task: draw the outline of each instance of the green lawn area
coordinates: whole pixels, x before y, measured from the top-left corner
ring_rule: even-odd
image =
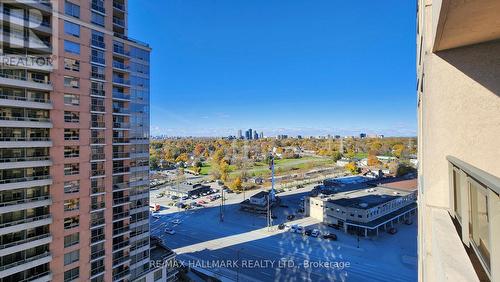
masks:
[[[204,162],[200,172],[201,175],[206,175],[210,174],[211,169],[211,165],[207,162],[205,164]]]
[[[355,154],[355,158],[361,159],[366,158],[368,157],[368,153],[359,152]]]
[[[275,171],[278,173],[293,170],[311,169],[315,167],[325,165],[334,164],[333,160],[328,158],[308,157],[304,157],[297,159],[281,159],[275,161]],[[253,166],[247,169],[248,174],[258,176],[265,176],[270,174],[269,165],[265,163],[261,162],[256,162]],[[209,175],[211,171],[211,166],[209,162],[205,162],[201,170],[201,175]],[[234,176],[240,173],[242,171],[237,169],[234,165],[229,165],[230,176]]]

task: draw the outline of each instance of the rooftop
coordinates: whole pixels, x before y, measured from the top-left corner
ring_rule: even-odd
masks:
[[[269,193],[265,191],[262,191],[250,197],[253,198],[262,198],[266,197]]]
[[[360,209],[369,209],[373,207],[377,206],[390,201],[398,197],[405,196],[411,194],[411,191],[406,191],[390,188],[379,186],[376,187],[349,191],[337,193],[322,199],[324,200],[340,206],[349,207]]]

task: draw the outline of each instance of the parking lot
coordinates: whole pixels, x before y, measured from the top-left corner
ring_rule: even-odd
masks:
[[[302,189],[281,193],[282,204],[289,208],[280,207],[275,209],[274,229],[270,230],[266,227],[266,216],[240,211],[238,203],[243,200],[243,194],[226,194],[227,198],[222,222],[220,214],[220,200],[208,203],[205,207],[185,211],[176,207],[161,210],[158,214],[158,218],[152,218],[151,229],[153,235],[160,236],[168,246],[178,253],[178,258],[186,264],[204,269],[223,280],[254,281],[364,281],[366,277],[371,277],[371,281],[417,281],[416,250],[416,222],[412,225],[397,225],[399,232],[393,236],[385,233],[375,238],[360,238],[326,226],[309,217],[303,217],[297,213],[301,199],[315,185],[308,185]],[[339,238],[336,242],[319,237],[315,238],[278,229],[277,224],[283,223],[300,225],[308,229],[317,228],[322,234],[333,233]],[[169,204],[167,197],[157,198],[155,194],[162,190],[151,192],[151,203]],[[223,260],[238,261],[239,265],[216,265],[208,263]],[[165,233],[166,228],[174,230],[174,235]],[[291,213],[296,216],[292,221],[286,219]],[[258,192],[258,190],[245,193],[245,197]]]

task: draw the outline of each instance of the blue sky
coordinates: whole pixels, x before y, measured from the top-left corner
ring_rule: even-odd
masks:
[[[235,135],[237,130],[250,128],[264,131],[266,137],[281,133],[311,135],[339,134],[348,135],[362,132],[401,136],[416,135],[415,22],[415,1],[390,0],[386,1],[364,1],[355,5],[351,1],[327,0],[130,0],[129,5],[129,36],[149,43],[153,49],[151,60],[151,135],[214,136]]]

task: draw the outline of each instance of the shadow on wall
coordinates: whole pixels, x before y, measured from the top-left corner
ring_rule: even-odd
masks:
[[[500,96],[500,40],[498,40],[479,44],[437,52],[436,55],[452,65],[469,77],[483,86],[498,96]]]

